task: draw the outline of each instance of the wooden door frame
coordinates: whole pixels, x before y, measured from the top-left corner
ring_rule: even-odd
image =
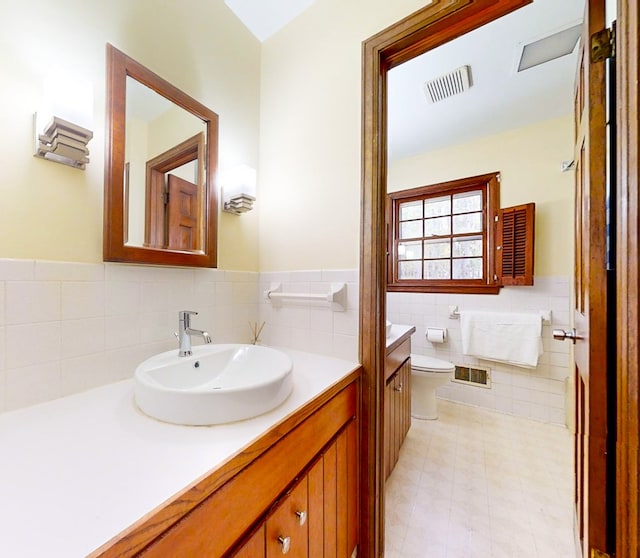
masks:
[[[638,455],[640,434],[640,417],[638,403],[640,393],[639,378],[640,344],[640,318],[638,311],[640,236],[638,229],[640,176],[638,164],[638,152],[640,100],[638,92],[640,44],[638,24],[639,10],[637,0],[618,0],[616,33],[617,83],[617,257],[617,305],[616,312],[618,328],[617,341],[617,390],[616,513],[616,558],[627,558],[636,557],[639,549],[639,516],[640,489],[638,478],[640,463]]]
[[[386,72],[396,66],[530,3],[533,0],[435,0],[430,4],[363,42],[362,59],[362,193],[361,216],[359,354],[363,366],[361,408],[361,468],[360,473],[361,515],[359,556],[370,558],[381,556],[384,550],[383,412],[385,343],[386,285],[386,250],[385,207],[387,172],[387,101]]]
[[[501,15],[496,7],[475,13],[479,6],[471,1],[435,0],[432,4],[372,37],[363,43],[362,138],[362,191],[360,281],[360,357],[363,365],[361,419],[361,518],[360,543],[362,556],[380,556],[383,550],[384,477],[381,465],[382,449],[382,420],[385,302],[385,251],[384,200],[386,189],[386,70]],[[620,558],[637,556],[639,542],[640,500],[639,470],[640,412],[639,408],[640,318],[638,311],[640,240],[638,225],[640,198],[640,175],[638,161],[640,98],[638,93],[640,46],[638,23],[640,15],[637,3],[632,0],[618,0],[616,52],[618,59],[617,116],[617,318],[618,328],[617,351],[617,472],[616,555]],[[468,30],[460,18],[470,24]]]

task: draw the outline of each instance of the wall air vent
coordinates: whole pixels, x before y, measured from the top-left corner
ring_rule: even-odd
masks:
[[[462,93],[470,88],[472,84],[471,77],[470,66],[466,65],[460,67],[455,70],[437,78],[425,82],[423,86],[425,95],[429,103],[436,103],[454,95]]]
[[[490,369],[486,367],[461,365],[455,365],[455,372],[452,381],[469,385],[472,385],[487,388],[491,388],[491,382]]]

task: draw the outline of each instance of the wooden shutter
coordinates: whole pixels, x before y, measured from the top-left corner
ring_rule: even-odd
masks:
[[[535,203],[500,209],[498,215],[496,238],[496,267],[498,280],[503,286],[516,285],[533,285],[534,255]]]

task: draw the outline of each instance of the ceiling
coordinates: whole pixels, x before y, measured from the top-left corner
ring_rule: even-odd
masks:
[[[520,72],[517,68],[522,46],[581,22],[585,0],[535,0],[532,4],[412,60],[390,71],[388,75],[389,157],[391,161],[456,144],[509,129],[528,125],[539,121],[572,113],[573,85],[577,61],[577,47],[570,54]],[[264,40],[313,4],[314,0],[224,0],[259,40]],[[465,65],[471,66],[471,89],[433,104],[427,103],[423,88],[423,83]]]
[[[315,2],[315,0],[225,0],[225,3],[254,35],[258,40],[263,41],[283,27],[303,11]]]

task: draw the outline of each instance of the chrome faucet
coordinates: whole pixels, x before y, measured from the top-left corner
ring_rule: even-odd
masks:
[[[192,354],[191,345],[191,335],[197,335],[203,338],[205,343],[211,343],[211,337],[206,331],[194,329],[190,327],[190,315],[197,315],[198,313],[194,311],[179,311],[179,331],[177,335],[179,342],[179,357],[189,356]]]

